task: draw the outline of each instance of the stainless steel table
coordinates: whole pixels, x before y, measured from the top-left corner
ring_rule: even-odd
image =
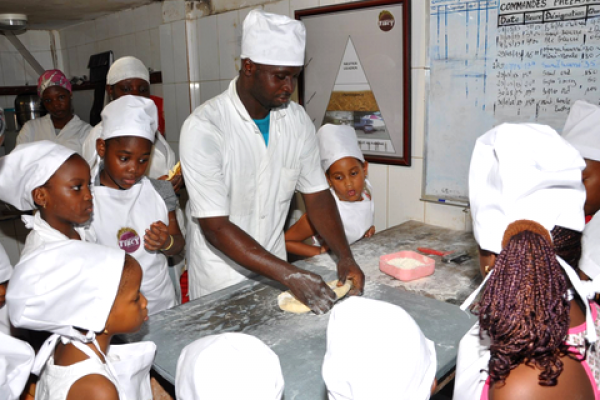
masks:
[[[271,281],[263,279],[242,283],[178,307],[153,315],[138,334],[127,336],[128,341],[153,340],[158,348],[154,369],[169,382],[174,383],[177,359],[184,346],[201,337],[224,332],[242,332],[256,336],[269,345],[280,358],[285,381],[285,400],[298,399],[317,400],[326,399],[326,391],[321,376],[321,367],[326,348],[326,331],[329,315],[318,316],[313,314],[295,315],[282,312],[278,308],[276,298],[283,287]],[[464,249],[475,255],[476,247],[469,233],[457,232],[414,222],[410,222],[382,232],[353,246],[353,251],[360,265],[364,268],[367,278],[364,296],[400,305],[413,316],[427,337],[436,343],[438,363],[437,377],[441,378],[454,368],[458,341],[476,320],[451,303],[462,301],[479,280],[475,258],[459,266],[441,263],[437,257],[435,274],[417,281],[405,283],[394,280],[379,272],[376,267],[380,255],[408,249],[416,250],[419,246],[440,249]],[[334,263],[329,256],[324,255],[300,262],[295,265],[320,273],[326,280],[335,279]]]

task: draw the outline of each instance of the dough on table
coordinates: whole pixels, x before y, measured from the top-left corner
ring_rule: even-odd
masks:
[[[278,296],[278,303],[281,310],[297,314],[311,312],[310,308],[308,307],[293,296],[290,290],[282,293]],[[336,295],[336,301],[344,297],[348,293],[352,286],[351,280],[347,279],[344,285],[337,287],[338,280],[337,279],[327,283],[328,286],[333,290]]]

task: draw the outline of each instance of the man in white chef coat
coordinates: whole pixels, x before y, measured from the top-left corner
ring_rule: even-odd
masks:
[[[302,23],[283,16],[252,10],[243,23],[241,70],[225,92],[198,107],[183,125],[180,141],[181,162],[190,197],[193,223],[189,233],[187,255],[191,299],[214,292],[259,274],[275,280],[287,286],[297,298],[317,313],[325,313],[332,307],[335,296],[319,275],[301,269],[284,261],[286,257],[283,228],[293,194],[298,189],[303,195],[309,219],[338,259],[338,276],[341,282],[351,279],[354,287],[350,294],[361,294],[364,286],[364,274],[354,260],[346,239],[340,218],[321,167],[314,125],[304,109],[290,100],[304,63],[305,29]]]

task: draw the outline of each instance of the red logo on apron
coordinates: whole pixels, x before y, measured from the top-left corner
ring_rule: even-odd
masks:
[[[118,231],[117,237],[119,248],[120,248],[130,254],[135,252],[140,247],[141,241],[139,236],[135,230],[131,228],[123,228]]]

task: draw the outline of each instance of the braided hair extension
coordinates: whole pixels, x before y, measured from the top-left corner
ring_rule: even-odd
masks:
[[[555,253],[559,256],[573,268],[577,271],[582,249],[581,244],[582,233],[566,228],[557,226],[551,231],[552,235]]]
[[[504,382],[511,370],[523,363],[534,366],[541,370],[538,383],[543,386],[556,386],[558,376],[562,373],[563,365],[560,356],[569,355],[568,348],[564,341],[568,332],[570,304],[563,296],[567,289],[567,282],[561,267],[556,258],[549,234],[542,226],[532,221],[521,220],[513,223],[507,228],[502,252],[498,255],[493,272],[478,304],[478,311],[481,330],[487,332],[491,338],[489,372],[491,383]]]

